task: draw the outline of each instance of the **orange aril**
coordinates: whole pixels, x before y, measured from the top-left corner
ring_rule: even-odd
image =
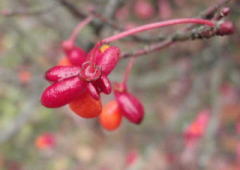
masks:
[[[86,91],[78,98],[72,101],[69,105],[71,110],[75,113],[81,117],[86,118],[93,118],[99,116],[100,112],[101,114],[102,108],[101,101],[99,100],[94,99],[89,93],[90,92]]]
[[[63,57],[59,60],[58,65],[61,66],[71,66],[72,65],[68,58],[67,57]]]
[[[120,110],[116,101],[111,101],[103,107],[102,111],[99,117],[100,125],[101,123],[102,127],[110,131],[117,129],[120,125],[121,124],[122,116]]]

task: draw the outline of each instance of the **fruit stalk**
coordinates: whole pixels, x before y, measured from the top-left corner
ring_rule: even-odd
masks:
[[[141,26],[128,30],[112,36],[104,39],[104,40],[101,41],[104,43],[109,43],[123,38],[128,36],[149,30],[152,30],[158,28],[174,25],[183,24],[200,24],[207,25],[211,27],[213,27],[216,25],[211,21],[203,19],[191,18],[184,18],[182,19],[177,19],[169,20],[161,22],[157,22]]]

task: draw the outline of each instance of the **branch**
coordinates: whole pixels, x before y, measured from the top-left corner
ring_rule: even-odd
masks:
[[[20,10],[4,10],[0,11],[0,15],[1,15],[5,17],[10,17],[25,16],[33,16],[47,14],[45,13],[50,12],[54,9],[56,9],[56,5],[58,4],[54,3],[50,5],[50,6],[38,8],[39,9]]]
[[[218,9],[231,2],[232,1],[234,0],[221,0],[214,5],[210,7],[204,11],[199,15],[200,18],[204,18],[207,19],[212,18],[215,13]]]
[[[146,46],[145,48],[138,50],[132,53],[128,53],[122,54],[121,58],[126,58],[132,56],[139,56],[151,53],[159,50],[169,46],[175,43],[176,42],[184,41],[201,39],[205,39],[210,38],[216,36],[221,36],[231,34],[233,33],[233,25],[230,24],[232,23],[226,22],[224,25],[230,26],[229,27],[230,29],[225,32],[227,33],[223,33],[221,24],[223,25],[223,23],[221,22],[219,22],[216,27],[210,27],[212,28],[206,27],[201,27],[197,28],[185,33],[185,32],[178,33],[178,32],[174,34],[169,36],[165,41],[153,44],[153,45]]]
[[[184,32],[181,36],[179,33],[175,33],[166,38],[165,39],[163,42],[158,43],[151,45],[132,53],[126,53],[121,56],[122,58],[126,58],[132,56],[139,56],[143,55],[156,51],[160,50],[169,46],[179,41],[185,41],[189,40],[198,39],[209,38],[216,35],[217,30],[215,27],[215,34],[213,31],[210,37],[208,34],[206,38],[204,34],[203,34],[206,30],[203,32],[196,32],[194,31],[184,35]],[[211,6],[204,11],[198,16],[201,18],[209,18],[214,17],[213,14],[220,8],[228,3],[229,3],[233,0],[222,0]],[[186,31],[194,27],[194,25],[191,25],[182,30],[184,31],[182,32]]]

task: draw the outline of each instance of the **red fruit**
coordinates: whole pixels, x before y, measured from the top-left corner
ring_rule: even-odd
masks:
[[[45,133],[41,135],[36,138],[35,142],[35,146],[39,149],[46,149],[54,147],[56,142],[55,143],[55,139],[54,135],[53,135],[49,133]]]
[[[42,105],[43,105],[50,108],[55,108],[60,107],[68,103],[74,99],[80,96],[83,92],[84,91],[87,84],[87,83],[79,79],[81,78],[78,77],[72,77],[56,83],[55,83],[45,89],[42,95],[41,100]]]
[[[69,105],[72,111],[78,115],[84,118],[93,118],[99,116],[102,110],[101,100],[96,100],[86,91],[78,98],[69,103]]]
[[[197,140],[203,136],[208,124],[210,117],[210,110],[202,110],[204,111],[199,112],[197,116],[189,126],[185,129],[184,134],[185,139],[187,144],[191,144],[193,142]]]
[[[137,17],[139,17],[141,19],[148,19],[152,17],[154,13],[154,9],[151,3],[147,0],[136,0],[136,2],[134,6],[134,11]]]
[[[74,66],[56,66],[51,68],[46,72],[45,77],[48,81],[50,81],[55,82],[60,81],[64,79],[65,79],[76,76],[80,73],[80,67]]]
[[[104,51],[101,55],[97,56],[96,60],[97,66],[98,64],[101,68],[103,74],[106,75],[110,74],[111,72],[116,66],[120,58],[120,49],[117,47],[112,46],[110,47],[105,50]]]
[[[106,45],[107,44],[100,45],[102,44],[97,44],[89,53],[87,57],[87,60],[92,62],[93,63],[97,65],[101,68],[103,74],[106,75],[110,74],[110,73],[116,66],[120,58],[120,50],[118,47]]]
[[[143,106],[139,100],[136,97],[129,93],[125,91],[121,92],[119,91],[115,91],[115,95],[120,109],[123,116],[124,116],[131,122],[136,124],[140,124],[142,122],[144,115],[144,110]]]
[[[126,165],[129,166],[133,165],[137,160],[138,159],[138,155],[139,155],[137,151],[136,150],[132,150],[134,151],[129,151],[131,152],[127,153],[126,161]]]
[[[26,70],[22,70],[18,73],[18,77],[21,83],[26,84],[31,80],[32,76],[31,72],[30,72]]]
[[[104,106],[102,111],[99,117],[100,125],[101,123],[102,127],[110,131],[117,129],[120,125],[121,124],[122,116],[119,109],[118,104],[116,101],[112,101],[110,102]]]

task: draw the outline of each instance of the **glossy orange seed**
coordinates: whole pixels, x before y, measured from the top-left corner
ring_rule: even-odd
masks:
[[[110,131],[117,129],[120,125],[121,124],[122,116],[120,110],[116,101],[111,101],[103,107],[102,111],[99,117],[99,121],[103,128]]]
[[[75,113],[81,117],[86,118],[93,118],[99,116],[102,110],[101,100],[96,100],[92,97],[91,96],[87,90],[85,93],[78,98],[73,101],[69,104],[71,110]]]

